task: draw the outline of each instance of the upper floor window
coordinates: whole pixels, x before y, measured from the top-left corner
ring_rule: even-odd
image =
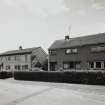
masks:
[[[91,48],[91,52],[98,52],[105,51],[105,46],[96,46],[98,47],[93,47]]]
[[[51,50],[49,53],[52,55],[56,55],[56,51],[55,50]]]
[[[20,55],[15,55],[14,58],[15,61],[19,61],[21,57]]]
[[[25,61],[29,60],[28,59],[28,55],[25,55]]]
[[[0,57],[0,61],[2,61],[2,57]]]
[[[8,55],[8,61],[12,60],[11,59],[10,55],[9,57]]]
[[[68,54],[72,52],[71,49],[66,49],[66,54]]]
[[[75,49],[72,49],[72,53],[77,53],[77,48],[73,48]]]
[[[16,54],[14,57],[15,62],[17,59]]]
[[[77,48],[73,48],[71,49],[66,49],[65,53],[67,54],[76,53],[77,53]]]

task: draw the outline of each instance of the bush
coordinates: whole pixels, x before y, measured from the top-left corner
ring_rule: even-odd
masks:
[[[47,59],[43,62],[42,67],[42,68],[44,71],[48,71],[48,59]]]
[[[60,82],[73,83],[77,83],[81,84],[79,83],[86,84],[101,85],[105,85],[105,73],[101,72],[84,72],[86,71],[82,72],[78,72],[74,71],[70,72],[71,71],[61,72],[50,72],[46,71],[36,72],[30,71],[32,72],[26,72],[20,71],[22,72],[14,72],[14,79],[21,80],[26,80],[35,81],[39,81],[54,82]]]
[[[34,71],[28,72],[22,72],[24,71],[20,72],[16,71],[18,72],[14,72],[14,79],[20,80],[24,80],[37,81],[42,81],[55,82],[62,82],[63,77],[63,73],[57,72],[45,72],[47,71],[39,72],[32,72]]]
[[[2,79],[9,78],[13,76],[12,73],[13,72],[1,71],[0,74],[0,79]]]

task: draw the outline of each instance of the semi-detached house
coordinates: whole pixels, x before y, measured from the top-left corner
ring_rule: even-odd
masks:
[[[98,34],[85,36],[73,38],[69,38],[69,36],[65,36],[65,39],[53,41],[55,42],[50,46],[49,51],[49,70],[54,71],[61,69],[66,70],[76,69],[76,70],[80,69],[87,70],[105,70],[105,33],[100,33]]]
[[[11,71],[16,70],[33,70],[35,67],[37,63],[43,64],[42,63],[47,59],[47,55],[45,51],[40,47],[29,48],[23,49],[21,45],[19,48],[19,50],[13,50],[5,52],[1,54],[0,55],[0,70],[11,70],[9,71],[13,70]]]

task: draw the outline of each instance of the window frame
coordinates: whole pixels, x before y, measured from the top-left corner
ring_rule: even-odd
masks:
[[[73,48],[72,51],[72,53],[76,53],[78,52],[77,48]],[[75,51],[76,49],[76,52]]]
[[[96,63],[96,69],[102,69],[102,63],[103,62],[99,61],[94,62]],[[100,64],[101,67],[97,67],[97,63],[101,63]]]
[[[7,57],[8,61],[11,61],[11,56],[9,56]]]
[[[29,61],[28,60],[28,55],[26,53],[25,58],[25,62]]]
[[[90,51],[94,53],[94,52],[98,52],[96,53],[101,52],[105,52],[105,46],[93,46],[95,47],[92,47],[91,46]]]
[[[54,56],[52,55],[56,55],[57,51],[55,50],[51,50],[49,51],[50,55]]]
[[[89,68],[92,69],[94,69],[94,63],[96,62],[93,61],[88,63],[89,64]],[[91,64],[93,63],[93,68]]]
[[[65,48],[65,53],[66,55],[73,54],[77,54],[78,53],[78,49],[76,48],[67,48],[66,50]],[[67,52],[67,50],[70,50],[70,52]],[[77,52],[74,51],[75,49],[76,51]]]
[[[72,53],[72,49],[66,49],[65,51],[65,55],[66,53],[67,55]],[[66,52],[69,50],[70,50],[70,52]]]
[[[70,69],[70,65],[69,62],[64,62],[63,65],[63,69]],[[65,64],[68,65],[68,68],[65,68],[64,64],[65,66]]]

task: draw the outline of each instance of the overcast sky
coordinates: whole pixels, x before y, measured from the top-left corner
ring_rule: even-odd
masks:
[[[69,33],[70,27],[71,25],[70,37],[75,37],[89,34],[105,32],[105,0],[0,0],[0,52],[1,52],[14,49],[18,49],[18,46],[22,45],[24,49],[25,48],[31,47],[42,46],[47,52],[48,47],[52,44],[54,40],[64,38],[65,35]]]

